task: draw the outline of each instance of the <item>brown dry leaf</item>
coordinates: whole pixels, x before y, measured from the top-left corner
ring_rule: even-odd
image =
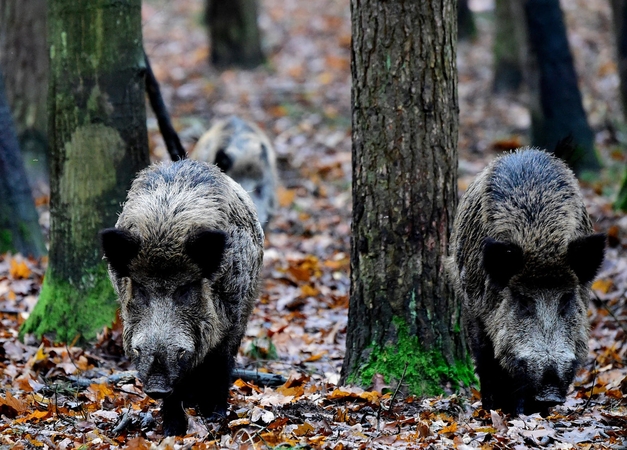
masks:
[[[135,437],[135,438],[128,440],[124,448],[128,450],[147,450],[151,448],[151,443],[142,437]]]
[[[502,433],[506,433],[508,429],[507,425],[505,423],[502,418],[497,411],[491,410],[490,412],[491,418],[493,425],[493,427]]]
[[[306,422],[297,427],[293,432],[294,435],[299,437],[308,435],[309,434],[314,432],[315,431],[314,427],[310,424]]]
[[[105,383],[96,384],[94,383],[89,386],[88,390],[94,394],[95,394],[95,398],[93,400],[98,402],[104,400],[105,398],[112,397],[114,393],[112,389]]]
[[[10,265],[9,272],[10,276],[14,279],[25,279],[29,277],[31,273],[31,271],[23,260],[18,261],[15,257],[10,260]]]
[[[15,423],[34,422],[38,422],[38,421],[47,419],[53,416],[52,412],[48,410],[43,411],[35,410],[26,416],[15,420]]]
[[[492,148],[496,150],[503,151],[513,150],[522,146],[521,137],[515,136],[508,139],[497,140],[492,143]]]
[[[303,297],[313,297],[317,296],[320,292],[319,290],[312,286],[308,284],[304,284],[306,285],[301,286],[301,293]]]
[[[23,402],[15,397],[7,390],[4,398],[0,396],[0,411],[4,414],[10,417],[21,414],[27,410],[27,405]]]

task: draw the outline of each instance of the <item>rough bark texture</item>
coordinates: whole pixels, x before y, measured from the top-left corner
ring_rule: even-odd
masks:
[[[495,0],[495,27],[494,52],[494,75],[493,88],[496,93],[517,91],[522,84],[524,71],[524,56],[527,52],[526,35],[525,31],[524,12],[522,4],[519,0]]]
[[[47,108],[46,103],[48,84],[48,55],[46,13],[46,0],[0,0],[0,66],[4,69],[6,93],[13,116],[27,175],[36,196],[49,193],[49,180],[47,138]]]
[[[206,20],[209,30],[209,36],[211,47],[211,62],[218,70],[233,67],[248,69],[255,67],[264,62],[264,57],[261,48],[260,32],[257,22],[257,0],[206,0]]]
[[[375,372],[385,375],[388,381],[403,378],[414,393],[436,393],[446,381],[474,380],[460,323],[460,305],[446,276],[444,263],[457,199],[456,181],[458,114],[456,62],[456,0],[433,0],[417,2],[383,2],[375,0],[352,0],[353,164],[353,211],[351,263],[351,293],[346,354],[342,371],[343,381],[369,384]]]
[[[117,307],[113,290],[108,280],[98,241],[98,230],[114,225],[122,202],[136,172],[148,164],[148,156],[144,88],[145,71],[141,31],[141,0],[58,0],[49,3],[50,80],[49,89],[49,130],[51,150],[51,229],[50,262],[38,304],[23,327],[22,332],[51,335],[55,341],[69,342],[77,336],[89,340],[105,325],[112,321]]]
[[[595,171],[599,169],[599,163],[594,148],[594,135],[588,124],[577,82],[577,78],[568,42],[562,13],[558,0],[525,0],[525,13],[530,50],[528,61],[528,79],[530,90],[532,127],[531,140],[533,145],[553,151],[558,141],[569,135],[573,135],[576,151],[566,160],[578,175],[585,171]]]
[[[18,140],[14,128],[10,110],[4,91],[3,75],[0,70],[0,254],[9,251],[21,253],[25,255],[40,256],[46,253],[44,241],[35,207],[20,154]]]

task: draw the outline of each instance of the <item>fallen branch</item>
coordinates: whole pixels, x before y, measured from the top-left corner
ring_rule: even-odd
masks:
[[[113,374],[96,378],[89,378],[77,376],[68,376],[67,378],[76,386],[80,388],[86,388],[93,384],[100,384],[104,383],[111,384],[118,384],[123,383],[125,384],[134,383],[137,376],[137,371],[125,371],[123,372],[117,372]],[[232,380],[240,379],[261,386],[269,386],[271,387],[283,385],[287,380],[284,376],[277,374],[259,372],[255,370],[234,369],[232,375]]]

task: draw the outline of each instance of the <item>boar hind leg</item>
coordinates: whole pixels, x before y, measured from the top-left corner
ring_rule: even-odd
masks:
[[[234,359],[229,352],[221,349],[217,349],[208,354],[199,369],[198,376],[203,381],[197,385],[202,386],[207,386],[196,397],[196,402],[202,416],[213,420],[218,420],[226,416],[229,391],[231,384],[231,375],[234,363]]]
[[[186,435],[188,424],[187,417],[184,411],[181,398],[175,393],[164,399],[161,409],[161,413],[163,420],[163,432],[165,436]]]

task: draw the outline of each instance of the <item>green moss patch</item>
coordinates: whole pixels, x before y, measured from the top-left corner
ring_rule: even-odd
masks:
[[[94,340],[103,327],[109,325],[113,322],[118,305],[116,300],[116,296],[107,274],[106,266],[103,262],[93,269],[86,272],[78,284],[57,278],[50,270],[46,273],[40,296],[36,306],[20,330],[20,339],[27,333],[31,333],[40,338],[45,335],[55,342],[69,343],[78,337],[78,343],[84,343]]]
[[[469,356],[466,361],[456,361],[454,366],[449,366],[439,350],[425,350],[420,343],[418,336],[411,336],[407,325],[402,318],[394,318],[393,323],[397,330],[398,341],[393,345],[389,344],[383,347],[372,345],[369,361],[354,374],[349,377],[348,382],[360,381],[363,386],[371,383],[373,377],[376,373],[383,375],[387,383],[403,379],[403,383],[407,385],[411,393],[415,395],[438,395],[443,393],[442,386],[449,381],[454,388],[459,388],[460,382],[467,386],[476,383],[472,361]]]

